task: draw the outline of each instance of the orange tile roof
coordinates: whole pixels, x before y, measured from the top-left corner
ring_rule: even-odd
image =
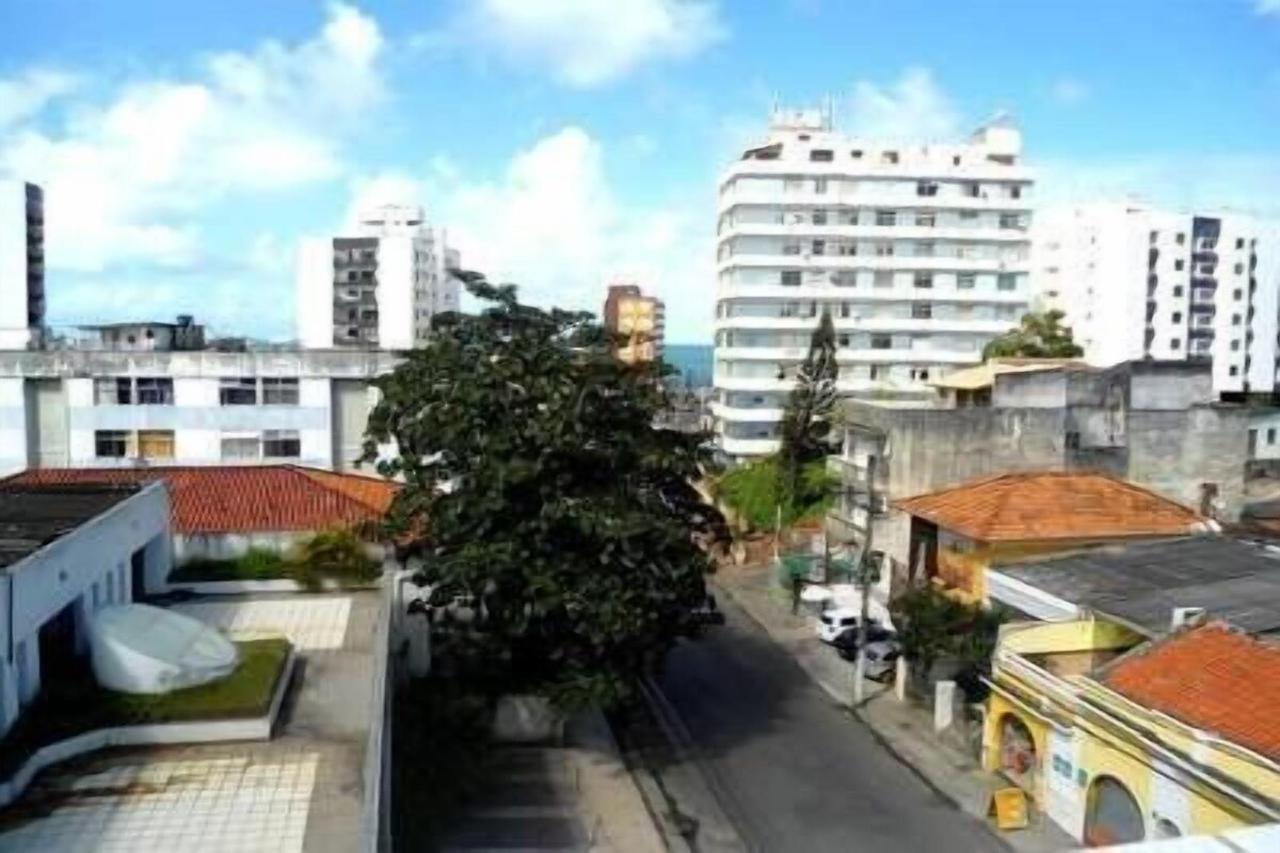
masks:
[[[1254,639],[1220,621],[1174,634],[1136,650],[1106,666],[1099,675],[1103,684],[1130,700],[1163,713],[1193,727],[1213,733],[1274,760],[1280,761],[1280,719],[1274,711],[1280,704],[1280,645]]]
[[[1149,536],[1179,535],[1206,530],[1204,519],[1190,509],[1133,484],[1098,473],[1060,472],[1031,472],[1000,475],[895,502],[897,508],[937,524],[941,528],[985,542],[1067,539],[1098,539]]]
[[[385,480],[289,465],[258,466],[187,466],[132,468],[39,469],[22,472],[0,482],[0,488],[46,484],[85,483],[135,483],[165,480],[170,492],[173,533],[185,535],[256,531],[285,531],[314,530],[353,525],[382,518],[398,487]]]

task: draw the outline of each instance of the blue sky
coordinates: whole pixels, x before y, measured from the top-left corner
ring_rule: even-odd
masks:
[[[665,297],[672,341],[707,341],[713,309],[712,240],[716,176],[737,149],[762,132],[773,99],[798,105],[833,96],[841,128],[870,135],[961,136],[998,108],[1016,116],[1045,200],[1130,195],[1176,206],[1234,207],[1280,217],[1280,0],[1063,0],[943,3],[920,0],[509,0],[392,0],[351,4],[248,0],[195,3],[0,0],[0,174],[46,185],[50,320],[57,324],[192,312],[221,331],[287,338],[293,330],[293,246],[300,235],[333,232],[364,202],[418,200],[464,252],[464,264],[521,285],[530,300],[596,310],[610,278],[631,277]]]

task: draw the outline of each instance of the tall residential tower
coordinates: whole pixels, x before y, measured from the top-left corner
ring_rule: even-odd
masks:
[[[299,343],[306,349],[354,347],[403,350],[422,344],[428,338],[433,315],[458,309],[458,282],[449,272],[460,264],[458,253],[447,246],[445,232],[427,226],[420,206],[384,205],[364,211],[354,234],[327,239],[306,239],[300,244],[297,268],[297,318]]]
[[[714,409],[722,450],[735,457],[774,451],[782,410],[821,312],[830,311],[838,337],[839,389],[849,394],[924,393],[929,379],[952,367],[978,362],[984,343],[1015,325],[1028,304],[1029,240],[1031,175],[1021,163],[1021,134],[1003,117],[980,128],[967,143],[884,142],[836,133],[828,115],[815,111],[775,112],[767,139],[726,170],[719,187],[718,254]]]
[[[604,308],[604,323],[606,328],[617,334],[626,336],[628,343],[619,345],[617,355],[623,361],[629,363],[653,361],[662,357],[665,332],[665,307],[663,302],[655,297],[645,296],[636,284],[610,284]]]
[[[25,349],[39,341],[45,318],[44,264],[44,220],[43,195],[40,187],[30,183],[5,181],[0,183],[0,350]]]

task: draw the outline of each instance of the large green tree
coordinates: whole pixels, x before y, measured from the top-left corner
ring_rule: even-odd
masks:
[[[1018,327],[990,341],[983,350],[983,360],[998,357],[1067,358],[1083,356],[1083,349],[1074,342],[1071,328],[1063,324],[1064,312],[1053,309],[1045,312],[1024,314]]]
[[[711,462],[706,436],[653,427],[655,418],[669,403],[660,382],[662,366],[622,364],[609,355],[609,335],[586,314],[521,305],[513,285],[493,286],[476,273],[457,273],[471,293],[489,305],[476,315],[451,313],[438,317],[428,345],[413,351],[394,372],[376,382],[383,397],[370,415],[365,459],[375,459],[379,445],[394,441],[398,455],[378,464],[383,475],[404,477],[404,485],[389,513],[388,527],[421,554],[434,597],[471,596],[479,605],[475,629],[457,633],[452,653],[465,671],[495,692],[539,692],[567,705],[613,702],[626,694],[637,676],[660,660],[678,636],[694,628],[691,610],[705,599],[704,574],[713,567],[704,545],[725,537],[724,521],[691,487]]]
[[[788,398],[780,428],[779,465],[783,479],[783,493],[794,502],[804,502],[800,493],[804,486],[802,472],[806,464],[822,459],[830,452],[832,420],[837,400],[838,365],[836,359],[836,340],[834,326],[829,311],[824,310],[819,323],[811,336],[809,351],[797,374],[797,383]]]

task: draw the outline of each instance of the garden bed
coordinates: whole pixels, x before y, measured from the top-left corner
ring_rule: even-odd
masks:
[[[23,710],[21,718],[0,743],[0,779],[8,778],[42,747],[92,730],[155,724],[227,720],[267,716],[290,657],[290,643],[285,639],[266,639],[236,643],[241,659],[235,671],[225,678],[206,684],[158,695],[127,694],[106,690],[97,685],[88,669],[67,674],[45,685],[37,699]]]
[[[169,573],[168,582],[175,585],[235,582],[288,581],[312,590],[336,586],[340,588],[366,586],[381,573],[381,562],[369,556],[367,547],[349,531],[332,531],[320,533],[284,553],[257,547],[251,548],[242,555],[227,559],[193,558],[174,567]]]

